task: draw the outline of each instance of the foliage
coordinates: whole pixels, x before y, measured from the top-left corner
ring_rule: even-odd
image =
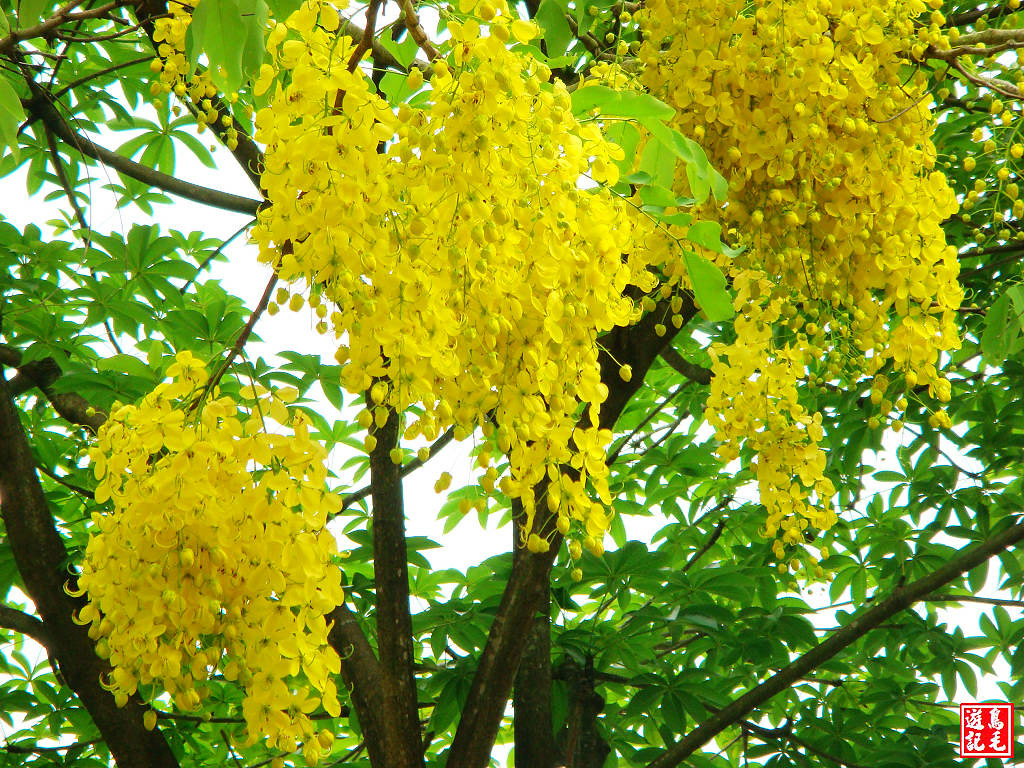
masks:
[[[345,4],[323,0],[115,0],[109,4],[0,0],[0,174],[61,214],[27,224],[13,207],[0,234],[0,706],[7,765],[487,765],[505,752],[520,766],[954,765],[958,725],[950,700],[978,696],[980,675],[1021,675],[1020,482],[1022,334],[1020,72],[1024,19],[1017,0],[992,5],[914,0],[501,2]],[[429,554],[474,510],[485,528],[507,527],[508,551],[458,569],[432,569]],[[408,476],[436,473],[439,541],[406,534]],[[280,348],[254,355],[255,331],[271,337],[282,308],[308,315],[321,355]],[[237,298],[208,271],[227,255],[269,279],[259,300]],[[163,224],[185,199],[219,209],[224,219],[187,233]],[[456,489],[434,456],[461,442],[473,467]],[[979,610],[979,631],[950,626],[940,608],[960,603]],[[235,162],[252,184],[251,196],[228,191],[214,175]],[[93,192],[102,183],[121,214],[108,228]],[[1004,700],[1020,699],[1022,682],[1000,682]]]

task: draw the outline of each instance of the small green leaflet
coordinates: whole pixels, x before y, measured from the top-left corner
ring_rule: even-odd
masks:
[[[1021,344],[1021,334],[1024,329],[1024,286],[1014,284],[989,309],[985,318],[985,325],[980,341],[983,356],[987,363],[1001,365]]]
[[[265,50],[263,33],[268,17],[268,8],[263,0],[248,2],[244,0],[209,0],[196,6],[186,37],[186,49],[189,61],[195,66],[201,53],[205,53],[209,62],[209,74],[218,88],[227,93],[237,90],[245,80],[257,71],[262,63]]]
[[[549,55],[555,56],[563,52],[567,51],[574,38],[566,18],[567,8],[563,3],[556,0],[542,0],[537,11],[536,20],[544,31],[544,37]]]
[[[741,253],[742,249],[736,249],[726,246],[721,240],[721,226],[718,222],[710,221],[700,221],[693,224],[687,232],[687,239],[714,252],[733,257]]]
[[[652,118],[658,121],[669,120],[674,114],[673,108],[649,94],[618,91],[608,87],[595,85],[579,88],[571,94],[573,113],[579,117],[597,108],[603,115],[608,115],[634,118],[646,126],[645,120]]]
[[[731,297],[726,287],[727,283],[722,271],[715,265],[695,252],[683,250],[684,262],[692,283],[696,299],[708,320],[712,322],[723,322],[733,317],[734,313]]]
[[[718,201],[724,201],[728,193],[728,185],[724,177],[711,166],[704,151],[697,143],[682,135],[679,131],[669,128],[660,121],[648,118],[639,118],[639,122],[645,126],[656,140],[678,158],[686,162],[686,171],[692,193],[697,202],[702,202],[710,191]]]
[[[24,121],[26,116],[19,97],[10,77],[6,72],[0,71],[0,149],[9,147],[12,153],[16,154],[18,149],[17,140],[17,134],[20,124]]]

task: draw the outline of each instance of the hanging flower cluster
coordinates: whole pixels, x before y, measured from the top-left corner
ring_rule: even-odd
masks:
[[[291,413],[280,397],[264,394],[247,415],[234,399],[213,393],[197,407],[192,407],[209,379],[202,363],[185,351],[168,370],[171,381],[163,383],[137,405],[115,406],[90,452],[97,481],[96,502],[110,502],[111,511],[96,514],[78,585],[90,598],[79,617],[113,668],[108,685],[122,705],[140,686],[159,685],[182,711],[195,710],[209,693],[209,682],[215,674],[238,682],[246,693],[242,708],[250,741],[267,734],[270,745],[289,752],[303,741],[309,759],[317,758],[319,745],[309,713],[321,707],[333,717],[341,713],[333,676],[339,672],[339,657],[328,644],[326,615],[343,601],[334,537],[323,529],[328,516],[340,510],[340,497],[325,491],[325,450],[309,434],[302,413]],[[281,433],[269,430],[274,422],[289,429]]]
[[[736,341],[713,349],[714,375],[706,414],[716,429],[723,459],[735,458],[743,443],[754,449],[768,536],[779,536],[775,551],[802,540],[804,527],[827,528],[835,519],[820,441],[823,428],[803,382],[836,386],[871,375],[885,414],[893,407],[886,389],[924,387],[936,401],[948,400],[949,387],[938,372],[940,353],[959,346],[954,315],[961,301],[956,253],[945,242],[940,223],[957,210],[955,197],[937,170],[924,74],[907,71],[926,45],[946,46],[937,16],[920,0],[694,0],[651,0],[642,10],[644,81],[652,93],[676,108],[675,128],[703,143],[712,162],[730,181],[730,203],[706,217],[716,216],[747,248],[738,258],[716,257],[736,288]],[[932,423],[948,426],[948,417],[936,404]],[[686,192],[686,178],[679,176],[678,191]]]
[[[218,91],[208,73],[190,65],[185,54],[186,34],[199,0],[193,0],[189,3],[171,2],[167,5],[167,15],[154,20],[153,40],[157,45],[158,57],[151,62],[151,70],[160,77],[151,86],[151,93],[155,96],[173,94],[183,101],[187,98],[191,100],[200,132],[219,121],[224,129],[224,141],[231,150],[237,147],[238,135],[230,116],[221,114],[213,103]]]
[[[648,291],[657,286],[621,201],[603,187],[581,190],[581,177],[614,184],[623,150],[604,140],[597,125],[576,120],[564,85],[549,85],[549,68],[510,43],[526,43],[539,32],[533,23],[514,18],[504,3],[486,3],[478,10],[487,28],[472,19],[448,22],[450,62],[435,60],[429,85],[415,68],[408,78],[418,106],[386,104],[360,69],[348,71],[353,41],[338,34],[335,8],[309,0],[269,34],[268,50],[276,66],[266,65],[256,92],[274,88],[272,100],[256,116],[257,140],[266,145],[266,168],[261,180],[272,205],[263,210],[253,234],[264,260],[276,265],[283,280],[306,281],[338,308],[327,317],[338,339],[343,385],[354,394],[369,391],[366,425],[386,419],[386,409],[421,405],[422,417],[406,426],[405,438],[433,438],[452,425],[460,438],[493,421],[499,448],[509,456],[510,470],[499,485],[509,496],[521,498],[531,520],[536,506],[532,488],[546,473],[552,481],[546,501],[564,532],[576,518],[595,549],[608,524],[605,452],[610,433],[578,426],[580,403],[596,411],[608,395],[598,367],[598,334],[635,321],[641,310],[623,294],[630,285]],[[493,486],[498,474],[491,467],[483,482]],[[548,544],[535,536],[528,546],[542,550]],[[578,472],[572,479],[558,468],[566,464]]]

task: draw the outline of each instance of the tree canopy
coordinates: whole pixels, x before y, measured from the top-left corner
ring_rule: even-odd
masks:
[[[547,0],[371,1],[311,0],[0,0],[0,495],[0,755],[8,766],[361,766],[483,768],[507,754],[519,768],[630,766],[957,766],[956,700],[977,696],[980,675],[995,676],[1005,702],[1024,694],[1021,484],[1024,218],[1020,3],[941,0]],[[460,568],[432,568],[429,553],[468,517],[507,531],[507,550]],[[409,535],[406,523],[425,508],[408,484],[425,475],[435,484],[437,536]],[[306,318],[312,345],[274,333],[284,311]],[[951,625],[943,609],[960,604],[980,615],[978,632]],[[242,295],[231,273],[266,273],[262,295]],[[465,483],[437,465],[463,445]],[[249,190],[226,190],[227,167],[243,176]],[[116,216],[104,215],[99,190],[115,199]],[[189,202],[211,210],[207,218],[180,213]]]

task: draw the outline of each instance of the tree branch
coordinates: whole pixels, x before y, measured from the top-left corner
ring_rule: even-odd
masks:
[[[1024,600],[1018,600],[968,595],[960,595],[942,594],[925,598],[925,602],[970,602],[991,605],[1024,608]]]
[[[45,647],[49,645],[50,641],[49,635],[43,622],[36,617],[24,612],[6,605],[0,605],[0,627],[14,631],[32,638]]]
[[[23,364],[21,352],[6,345],[0,345],[0,365],[17,369],[18,373],[7,384],[9,396],[13,398],[33,388],[38,388],[48,400],[59,415],[70,423],[88,427],[95,433],[106,419],[106,415],[92,407],[82,396],[76,393],[59,393],[53,391],[52,386],[59,378],[61,371],[56,361],[50,357]]]
[[[433,45],[419,21],[415,9],[413,0],[401,0],[401,4],[404,22],[409,33],[412,38],[427,57],[429,61],[433,62],[438,56],[438,52]]]
[[[543,553],[528,553],[515,562],[489,633],[487,642],[476,671],[448,757],[447,768],[485,768],[511,692],[516,671],[529,635],[524,628],[529,626],[548,589],[551,567],[562,542],[562,537],[554,528],[554,516],[537,514],[533,531],[549,541],[549,550]],[[613,427],[631,397],[638,391],[649,368],[672,338],[657,336],[654,330],[659,315],[657,307],[633,326],[616,328],[601,338],[603,348],[599,356],[602,382],[608,387],[609,395],[601,407],[596,426],[609,429]],[[688,323],[696,314],[692,296],[686,295],[686,301],[680,312]],[[629,363],[634,376],[626,383],[619,375],[620,366]],[[543,498],[547,483],[546,479],[534,488],[535,498]],[[582,419],[589,425],[591,415],[589,409]],[[668,300],[659,304],[661,311],[667,311]]]
[[[528,636],[514,682],[513,699],[513,723],[516,764],[530,768],[553,768],[557,756],[554,735],[552,709],[552,679],[550,633],[550,589],[545,589],[539,605],[526,629]],[[517,499],[513,504],[513,564],[532,555],[520,544],[524,538],[523,524],[525,516]]]
[[[420,69],[427,76],[430,71],[430,64],[419,59],[415,59],[408,67],[404,66],[375,36],[371,41],[371,55],[377,64],[403,73],[415,68]],[[363,39],[365,30],[343,16],[340,19],[340,32],[356,40]]]
[[[74,132],[51,101],[49,96],[36,84],[29,81],[34,97],[25,103],[26,112],[42,120],[58,138],[84,155],[98,161],[135,180],[178,196],[213,207],[254,216],[261,205],[261,201],[233,194],[191,183],[140,164],[94,143],[89,139]]]
[[[426,461],[433,457],[454,438],[455,428],[451,427],[435,440],[428,448],[429,454],[425,461],[417,457],[402,465],[399,474],[403,478],[415,470],[424,465]],[[371,491],[371,485],[367,485],[343,496],[342,512],[356,502],[370,495]]]
[[[690,557],[682,569],[683,574],[696,564],[699,560],[716,542],[723,532],[725,525],[725,520],[718,523],[708,541]]]
[[[397,447],[399,439],[399,414],[389,407],[384,425],[371,431],[377,442],[369,454],[372,509],[373,565],[376,588],[376,621],[380,662],[384,685],[385,707],[382,713],[388,726],[389,747],[385,765],[389,768],[414,768],[424,763],[417,706],[417,692],[414,674],[413,633],[412,629],[403,489],[399,465],[392,461],[391,450]],[[372,396],[367,392],[366,403],[372,408]]]
[[[705,721],[649,764],[647,768],[674,768],[704,744],[728,727],[738,722],[754,709],[784,690],[886,620],[977,566],[996,554],[1024,538],[1024,522],[1019,522],[983,542],[962,552],[958,557],[931,573],[906,586],[896,588],[889,596],[861,613],[826,639],[785,667],[764,682],[737,699]]]
[[[60,8],[52,17],[33,26],[18,30],[13,30],[6,36],[0,39],[0,54],[10,54],[21,41],[39,37],[46,37],[52,34],[63,24],[71,21],[101,18],[112,10],[129,4],[129,0],[116,0],[86,11],[74,12],[74,8],[82,4],[85,0],[73,0]]]
[[[75,624],[72,617],[82,605],[82,600],[70,597],[65,591],[67,552],[55,524],[36,473],[31,450],[4,376],[0,370],[0,513],[28,596],[33,602],[43,622],[49,640],[48,647],[58,662],[61,672],[90,714],[118,765],[135,768],[177,768],[177,761],[159,730],[147,731],[143,724],[143,706],[134,696],[124,708],[118,707],[112,695],[101,686],[101,676],[109,673],[109,667],[96,654],[85,627]]]

